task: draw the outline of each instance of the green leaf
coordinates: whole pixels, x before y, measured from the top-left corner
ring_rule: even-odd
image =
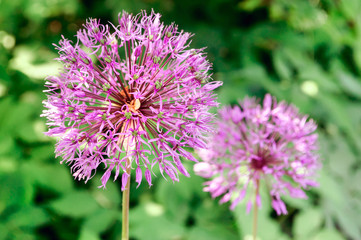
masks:
[[[36,227],[42,225],[46,223],[50,220],[50,218],[48,214],[44,209],[38,207],[32,206],[28,206],[30,207],[24,207],[20,209],[15,213],[10,216],[7,222],[7,223],[12,225],[12,227]]]
[[[37,79],[43,79],[47,76],[56,75],[60,66],[59,67],[59,63],[50,60],[54,53],[47,48],[42,49],[37,45],[32,45],[25,45],[17,46],[14,50],[14,57],[10,63],[9,66],[11,69],[20,71],[21,72],[30,78]],[[43,63],[34,63],[36,59],[34,53],[33,55],[34,50],[42,52],[43,56],[49,59]],[[40,56],[37,57],[40,58]]]
[[[72,217],[77,218],[86,216],[93,213],[93,212],[99,208],[98,204],[97,203],[91,195],[87,192],[83,191],[78,191],[80,192],[71,192],[63,197],[50,203],[49,206],[50,208],[60,215],[63,215]]]
[[[356,42],[354,47],[353,46],[354,53],[353,57],[354,57],[355,64],[357,65],[358,69],[360,69],[359,72],[361,69],[361,46],[357,43]],[[359,42],[361,37],[359,34],[359,40],[357,42]],[[358,24],[360,24],[359,21]]]
[[[86,218],[82,228],[84,229],[88,229],[88,230],[98,234],[103,232],[109,228],[116,220],[121,214],[121,212],[105,209],[99,209],[91,215]]]
[[[39,146],[31,149],[31,153],[30,160],[32,162],[44,162],[48,160],[55,163],[57,165],[60,159],[58,157],[58,159],[54,161],[55,156],[54,151],[55,147],[53,143],[42,146]]]
[[[121,194],[120,189],[116,182],[110,181],[108,181],[105,189],[99,189],[98,187],[100,184],[100,180],[101,174],[93,179],[92,180],[91,185],[92,183],[92,194],[99,204],[104,208],[117,208],[121,202]]]
[[[187,179],[183,178],[180,180],[182,184],[177,182],[173,183],[170,181],[160,181],[157,186],[156,193],[157,200],[165,207],[167,211],[167,215],[168,215],[170,219],[173,219],[179,222],[183,222],[187,217],[190,210],[189,207],[189,202],[192,196],[192,191],[188,188]],[[183,211],[179,211],[180,208]]]
[[[296,216],[294,225],[293,232],[297,237],[301,239],[305,239],[309,236],[321,226],[323,220],[322,215],[319,208],[309,208],[305,209],[300,213]]]
[[[0,155],[8,153],[14,150],[15,144],[14,140],[11,136],[7,135],[5,135],[0,137]]]
[[[343,190],[342,185],[333,178],[331,173],[326,169],[322,169],[320,173],[320,177],[318,179],[320,185],[321,186],[315,190],[320,193],[326,200],[331,202],[331,204],[339,207],[343,205],[345,192]]]
[[[14,105],[14,101],[9,97],[8,97],[4,99],[0,99],[0,126],[1,124],[2,128],[0,128],[0,134],[3,135],[7,134],[9,133],[9,129],[6,128],[5,127],[6,125],[9,112],[9,108],[10,110],[13,105]],[[6,132],[5,133],[5,128],[6,130]]]
[[[27,193],[27,188],[23,178],[17,171],[16,173],[6,174],[0,174],[0,212],[5,208],[9,206],[16,205],[22,205],[27,204],[28,200]]]
[[[2,66],[0,64],[0,80],[2,80],[6,82],[10,82],[11,81],[9,76],[6,71],[6,69]]]
[[[323,229],[314,236],[311,240],[346,240],[339,232],[334,229]]]
[[[293,207],[302,209],[309,208],[312,204],[308,199],[294,198],[288,195],[284,195],[286,196],[282,196],[282,199],[289,205]]]
[[[26,142],[30,143],[35,142],[39,140],[39,138],[36,133],[32,122],[30,120],[20,125],[16,130],[16,135],[21,139]]]
[[[10,237],[6,239],[17,240],[37,240],[38,238],[35,234],[29,233],[25,231],[12,231],[14,232],[11,232],[11,234],[9,234]]]
[[[354,130],[354,125],[353,125],[351,120],[346,116],[348,115],[346,110],[347,102],[343,99],[338,99],[333,96],[334,95],[325,94],[321,94],[323,95],[318,95],[318,97],[317,98],[324,107],[330,117],[330,119],[328,119],[328,122],[333,122],[339,126],[339,128],[346,132],[352,139],[358,139],[358,136]]]
[[[354,19],[359,15],[361,7],[361,5],[360,1],[356,0],[340,0],[339,3],[339,5],[340,9],[345,16],[349,19]]]
[[[222,104],[224,105],[234,103],[239,99],[241,99],[244,95],[245,97],[247,93],[245,89],[244,84],[243,85],[239,82],[241,82],[241,76],[234,76],[237,78],[233,80],[231,74],[227,74],[223,75],[219,74],[219,80],[224,82],[223,86],[219,90],[218,101]],[[227,81],[223,80],[227,79]]]
[[[282,53],[281,51],[275,51],[273,55],[273,62],[277,73],[281,78],[282,79],[291,79],[292,74],[291,67],[289,64],[289,62]]]
[[[328,166],[333,173],[338,176],[343,177],[347,176],[352,168],[352,166],[356,161],[355,156],[352,152],[349,145],[347,143],[345,138],[341,135],[336,135],[333,140],[329,139],[328,138],[328,142],[333,144],[327,149],[327,156],[325,156],[329,163]]]
[[[233,224],[234,220],[234,219],[230,217],[232,216],[229,209],[229,203],[228,203],[221,205],[216,201],[219,199],[211,199],[211,197],[209,193],[205,193],[207,194],[205,198],[202,202],[198,202],[200,206],[196,207],[193,204],[193,211],[192,213],[196,223],[198,227],[199,226],[207,228],[211,228],[219,224],[220,219],[223,219],[223,224],[227,224],[229,225]],[[226,221],[224,220],[225,216],[228,216]]]
[[[233,240],[238,240],[239,236],[236,235],[227,229],[227,228],[228,227],[223,224],[220,223],[217,225],[207,227],[201,226],[203,227],[192,227],[190,231],[187,240],[218,240],[222,239]]]
[[[262,2],[262,0],[244,0],[242,1],[238,4],[239,8],[240,8],[247,11],[252,11],[261,6]]]
[[[324,168],[319,179],[320,187],[316,190],[320,192],[323,200],[323,206],[328,214],[334,216],[336,221],[346,234],[352,238],[357,239],[361,238],[360,225],[358,212],[355,212],[352,205],[351,206],[350,196],[344,187],[343,182],[335,180],[329,172],[326,172]]]
[[[80,234],[78,239],[81,240],[101,240],[101,239],[98,233],[95,232],[90,229],[86,228],[82,228],[80,232]]]
[[[10,106],[7,108],[5,108],[5,112],[3,114],[0,118],[0,125],[3,127],[0,129],[6,129],[8,133],[18,134],[24,124],[29,124],[31,114],[33,114],[35,109],[33,104],[23,103],[19,103],[15,104],[13,101]],[[6,102],[3,104],[8,105],[11,101],[10,102]],[[29,131],[28,134],[34,134]],[[2,117],[5,116],[7,117]]]
[[[73,180],[70,171],[67,166],[61,165],[60,164],[54,165],[45,165],[33,163],[33,164],[24,165],[23,169],[29,177],[31,179],[37,184],[49,190],[54,191],[57,193],[68,193],[72,191],[73,187]]]
[[[350,183],[350,188],[356,191],[360,194],[361,194],[361,169],[359,169],[353,173],[352,176],[352,177],[349,183]]]
[[[178,239],[182,239],[185,233],[185,229],[183,225],[176,222],[170,219],[165,216],[163,207],[151,202],[146,202],[141,204],[135,208],[130,210],[130,236],[138,239],[139,240],[161,240]]]
[[[347,235],[351,237],[351,239],[361,239],[361,228],[359,220],[360,217],[358,212],[355,212],[354,209],[350,208],[350,206],[346,206],[346,207],[336,209],[332,209],[335,211],[335,215],[337,218],[338,222],[342,228],[347,234]]]
[[[349,73],[343,71],[339,71],[337,75],[336,76],[339,81],[342,88],[348,93],[352,96],[356,97],[359,99],[361,99],[361,79],[359,78],[357,78]]]
[[[9,233],[9,229],[4,223],[3,225],[0,221],[0,240],[4,240],[8,239],[7,237]]]

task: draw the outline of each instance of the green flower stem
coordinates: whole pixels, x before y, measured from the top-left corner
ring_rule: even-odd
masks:
[[[122,240],[129,240],[129,206],[130,186],[130,170],[129,160],[127,160],[127,166],[129,165],[129,167],[127,167],[126,172],[129,174],[125,188],[124,192],[123,190],[122,203]]]
[[[257,226],[258,212],[257,197],[259,193],[259,179],[256,179],[256,185],[255,196],[254,203],[253,220],[253,240],[256,240],[257,238]]]

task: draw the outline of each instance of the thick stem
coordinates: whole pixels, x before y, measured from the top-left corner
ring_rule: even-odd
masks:
[[[253,240],[256,240],[257,236],[257,226],[258,212],[257,197],[259,194],[259,179],[256,179],[256,185],[255,196],[254,203],[253,220]]]
[[[127,180],[127,182],[125,188],[123,192],[122,201],[122,240],[129,240],[129,205],[130,185],[130,170],[129,158],[127,161],[127,167],[126,172],[127,172],[129,176]]]

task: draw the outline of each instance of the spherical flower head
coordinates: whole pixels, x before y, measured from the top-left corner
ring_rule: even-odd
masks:
[[[279,196],[287,194],[295,198],[307,198],[303,190],[318,185],[314,180],[316,172],[320,167],[317,152],[318,148],[317,135],[315,131],[317,127],[313,120],[298,113],[296,108],[283,102],[277,103],[276,99],[267,94],[264,99],[262,107],[255,98],[246,98],[239,106],[222,108],[219,112],[218,131],[209,141],[209,149],[198,151],[203,161],[194,165],[194,169],[197,174],[203,177],[212,179],[205,183],[204,191],[210,192],[213,198],[223,195],[220,203],[231,201],[231,210],[245,198],[248,198],[247,211],[251,209],[254,202],[261,207],[261,200],[259,192],[259,187],[264,185],[272,198],[272,206],[278,214],[287,214],[286,206]],[[251,190],[252,185],[255,191]]]
[[[157,165],[162,175],[168,175],[174,182],[179,180],[179,173],[190,176],[180,160],[185,159],[196,161],[186,148],[205,148],[205,139],[213,129],[211,122],[214,116],[207,111],[212,107],[217,106],[216,97],[213,90],[222,84],[211,80],[209,72],[211,67],[202,49],[189,49],[191,34],[178,29],[177,25],[173,24],[166,26],[160,20],[160,14],[142,12],[135,16],[124,12],[119,15],[119,25],[104,25],[95,19],[89,19],[82,29],[78,31],[76,45],[64,38],[55,46],[59,51],[59,61],[63,63],[63,68],[59,76],[49,76],[46,83],[48,97],[44,102],[46,108],[41,115],[47,117],[49,130],[46,134],[58,137],[55,154],[62,157],[61,163],[65,162],[70,165],[75,179],[88,181],[95,173],[99,166],[107,169],[101,179],[103,188],[114,172],[114,181],[121,175],[123,191],[129,177],[128,168],[134,169],[136,182],[140,184],[144,175],[150,187],[152,183],[153,167]]]

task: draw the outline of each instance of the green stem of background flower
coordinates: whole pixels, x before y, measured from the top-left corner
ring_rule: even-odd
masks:
[[[253,220],[253,240],[256,240],[257,236],[257,226],[258,212],[257,197],[259,193],[259,179],[256,179],[256,185],[255,196],[254,203]]]
[[[129,206],[130,186],[130,178],[131,180],[130,174],[131,170],[130,167],[129,160],[127,160],[127,166],[126,172],[127,172],[129,176],[127,180],[127,182],[125,188],[123,192],[122,201],[122,240],[129,240]]]

